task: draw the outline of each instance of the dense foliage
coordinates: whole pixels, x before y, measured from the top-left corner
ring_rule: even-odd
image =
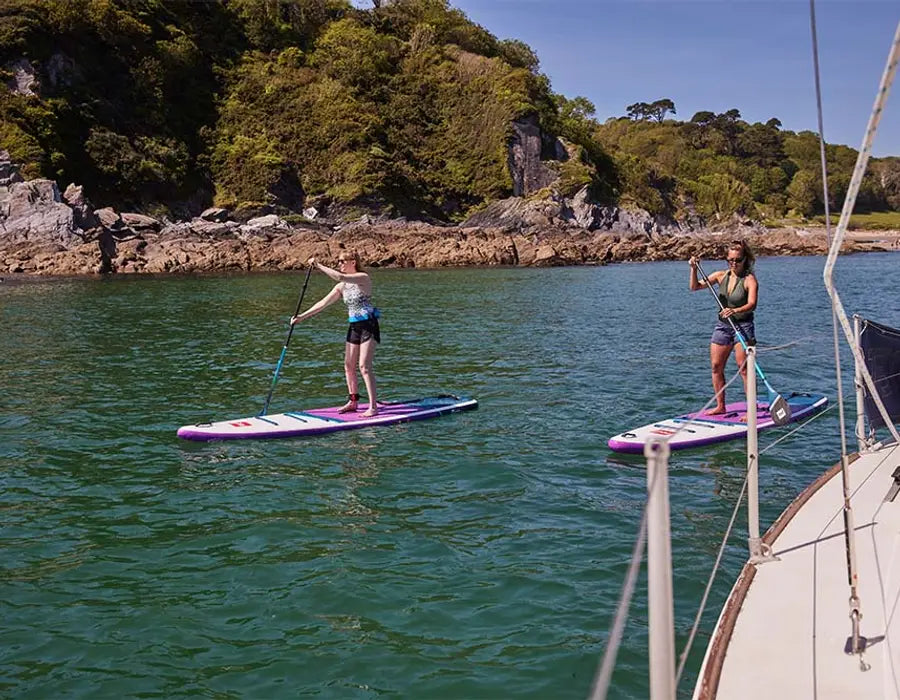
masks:
[[[622,183],[623,197],[655,213],[682,214],[693,212],[710,221],[738,214],[770,221],[787,216],[809,217],[825,212],[819,137],[810,131],[796,133],[781,129],[780,120],[773,118],[764,123],[746,123],[735,108],[721,114],[706,111],[695,114],[688,122],[661,119],[665,111],[675,112],[672,100],[661,100],[650,104],[640,103],[628,107],[628,116],[607,121],[593,132],[596,139],[615,158]],[[857,200],[858,212],[900,210],[900,158],[873,159],[861,184]],[[827,145],[825,149],[828,178],[829,211],[840,211],[858,155],[856,150],[840,145]]]
[[[627,106],[627,117],[598,124],[590,101],[554,94],[534,52],[519,40],[499,40],[443,0],[392,0],[361,10],[346,0],[0,0],[0,69],[10,89],[0,91],[0,144],[29,175],[83,184],[94,201],[151,212],[185,214],[212,203],[234,207],[272,203],[297,212],[309,203],[378,209],[389,213],[455,219],[488,201],[512,194],[509,149],[514,120],[535,115],[546,136],[563,138],[569,158],[557,165],[560,192],[570,195],[587,184],[598,201],[632,203],[656,213],[777,217],[792,212],[806,216],[823,212],[816,136],[782,131],[777,120],[747,125],[735,109],[720,115],[701,111],[687,123],[665,118],[677,112],[669,98]],[[875,161],[859,197],[860,209],[900,209],[900,160]],[[834,209],[846,190],[856,153],[844,146],[829,146],[829,191]]]

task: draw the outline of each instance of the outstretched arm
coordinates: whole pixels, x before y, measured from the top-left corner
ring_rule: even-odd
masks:
[[[358,283],[365,280],[369,276],[364,272],[358,272],[346,274],[324,265],[320,263],[314,258],[310,258],[308,264],[313,264],[323,273],[336,282],[349,282]]]
[[[338,300],[341,296],[341,285],[337,284],[329,293],[306,311],[299,314],[291,318],[291,326],[297,323],[307,319],[317,314]]]

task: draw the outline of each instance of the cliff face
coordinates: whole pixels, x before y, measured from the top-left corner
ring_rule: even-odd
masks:
[[[512,194],[517,197],[526,196],[552,185],[560,179],[558,171],[548,166],[544,160],[562,162],[568,159],[568,153],[559,139],[543,133],[535,114],[512,122],[513,135],[509,147],[508,165],[513,183]]]

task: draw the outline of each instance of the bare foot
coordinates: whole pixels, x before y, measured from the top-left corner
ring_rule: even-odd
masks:
[[[337,411],[337,413],[341,413],[356,412],[358,407],[357,402],[353,401],[348,401],[344,406],[340,407]]]
[[[706,411],[705,415],[717,415],[726,413],[725,407],[717,407]]]
[[[363,413],[364,418],[365,417],[372,417],[377,416],[379,412],[377,407],[370,407],[368,410]]]

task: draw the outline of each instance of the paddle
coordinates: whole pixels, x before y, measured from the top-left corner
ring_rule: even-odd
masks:
[[[266,415],[278,377],[281,368],[292,336],[294,325],[291,324],[279,359],[276,367],[271,386],[262,411],[259,415],[264,416]],[[314,265],[310,265],[308,269],[303,287],[298,302],[294,316],[299,314],[310,277]]]
[[[790,406],[783,396],[774,390],[768,381],[762,369],[758,363],[754,363],[759,377],[764,383],[769,392],[769,412],[776,425],[783,425],[789,422],[792,414]],[[698,261],[697,269],[704,282],[706,287],[714,297],[721,311],[726,310],[720,298],[713,288]],[[745,350],[748,350],[748,343],[730,316],[726,318]]]

